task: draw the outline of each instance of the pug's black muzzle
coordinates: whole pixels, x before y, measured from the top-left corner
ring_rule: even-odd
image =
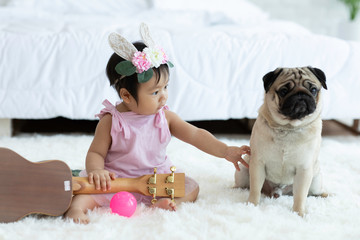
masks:
[[[281,114],[288,117],[293,120],[297,119],[301,119],[306,116],[312,113],[316,110],[316,103],[314,97],[303,92],[299,92],[295,94],[290,96],[285,99],[284,100],[282,107],[280,109]]]

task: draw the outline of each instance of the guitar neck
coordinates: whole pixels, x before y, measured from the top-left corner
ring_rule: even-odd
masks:
[[[112,181],[111,184],[111,189],[105,192],[104,191],[95,189],[95,184],[90,184],[87,177],[73,177],[73,194],[77,195],[78,194],[94,194],[113,193],[120,192],[118,191],[138,192],[145,195],[146,193],[147,192],[142,192],[142,188],[138,186],[139,182],[139,178],[118,178]]]
[[[95,185],[88,182],[88,178],[84,177],[73,177],[73,194],[95,194],[114,193],[122,191],[134,192],[149,196],[153,196],[154,190],[155,188],[156,196],[165,197],[171,196],[170,195],[168,190],[174,189],[174,197],[183,197],[185,194],[185,173],[175,173],[174,176],[175,182],[167,182],[167,178],[169,177],[169,174],[156,174],[156,183],[152,182],[149,180],[155,176],[153,175],[146,175],[136,178],[117,178],[111,181],[111,190],[105,191],[95,189]]]

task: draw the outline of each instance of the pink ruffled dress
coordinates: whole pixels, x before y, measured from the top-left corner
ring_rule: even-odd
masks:
[[[168,109],[167,105],[157,113],[152,115],[142,115],[132,112],[119,112],[107,99],[102,104],[106,107],[97,115],[100,119],[107,114],[112,114],[112,121],[111,134],[112,142],[105,159],[105,169],[116,174],[117,177],[129,178],[133,178],[148,174],[153,174],[155,166],[157,169],[157,174],[170,173],[170,168],[173,164],[166,154],[166,148],[171,139],[171,134],[169,130],[167,121],[165,116],[164,109]],[[100,206],[108,206],[111,199],[114,194],[92,194],[94,199]],[[143,202],[147,205],[150,205],[151,197],[133,193],[138,202]],[[198,185],[192,180],[191,185],[187,180],[186,193],[192,190]],[[87,176],[86,171],[82,171],[79,176]]]

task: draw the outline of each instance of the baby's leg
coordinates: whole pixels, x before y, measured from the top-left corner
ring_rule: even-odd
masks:
[[[72,202],[67,212],[63,215],[67,218],[71,219],[76,223],[80,223],[85,224],[89,223],[89,219],[87,215],[86,214],[88,209],[93,209],[98,206],[98,205],[91,195],[77,195],[73,197]]]
[[[151,207],[159,208],[171,211],[176,211],[176,203],[174,202],[169,198],[160,198],[162,199],[158,199]]]
[[[185,191],[185,195],[184,197],[175,199],[175,201],[177,204],[183,202],[195,202],[199,193],[199,186],[193,179],[189,179],[191,182],[189,185],[188,182],[186,182],[185,188],[190,188],[190,189]],[[191,187],[187,186],[190,185],[191,183]]]
[[[172,211],[176,211],[176,205],[182,202],[194,202],[197,198],[199,191],[199,185],[192,179],[186,176],[185,181],[185,196],[180,198],[176,198],[174,203],[170,198],[164,198],[158,199],[156,203],[152,207],[156,207]]]

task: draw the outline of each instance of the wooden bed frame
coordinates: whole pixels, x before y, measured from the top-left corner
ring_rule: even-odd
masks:
[[[355,119],[355,121],[354,119],[352,125],[350,125],[350,126],[340,121],[336,120],[334,120],[335,122],[341,126],[355,135],[360,135],[360,121],[359,119]]]

